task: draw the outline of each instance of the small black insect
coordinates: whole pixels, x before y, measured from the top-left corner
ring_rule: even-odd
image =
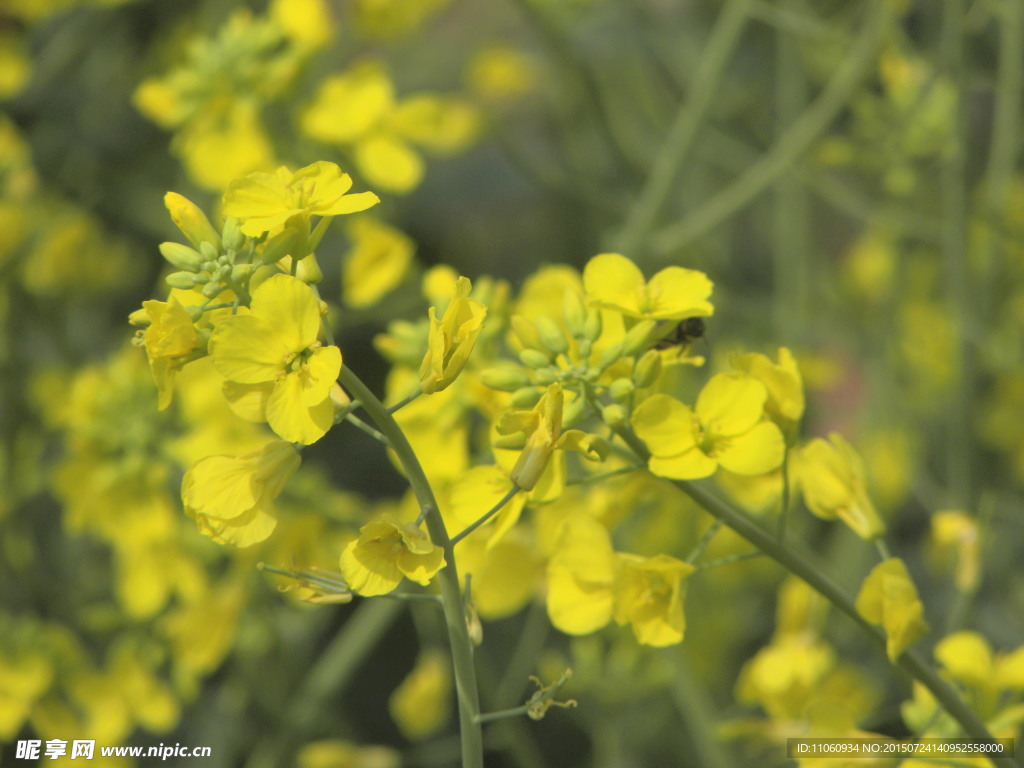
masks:
[[[664,337],[655,344],[654,348],[659,350],[666,349],[676,346],[687,347],[695,341],[703,337],[706,329],[704,321],[701,317],[690,317],[682,320]]]

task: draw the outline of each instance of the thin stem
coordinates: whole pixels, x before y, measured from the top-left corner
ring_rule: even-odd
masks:
[[[528,705],[522,705],[518,707],[477,715],[476,722],[480,724],[497,720],[521,716],[526,714],[529,710]]]
[[[875,546],[882,561],[889,560],[892,556],[888,546],[884,539],[880,537],[874,539]]]
[[[871,69],[885,26],[888,10],[886,0],[872,0],[868,8],[868,17],[852,49],[823,91],[767,153],[754,163],[734,182],[676,223],[652,234],[652,246],[660,253],[664,254],[676,251],[720,224],[742,208],[773,183],[798,160],[823,133],[839,113],[854,90]]]
[[[486,522],[503,508],[521,489],[517,486],[513,486],[499,502],[487,512],[455,536],[451,538],[451,545],[454,546]]]
[[[737,46],[749,15],[752,0],[729,0],[712,29],[707,45],[693,72],[688,98],[679,108],[671,126],[652,164],[644,187],[630,211],[618,240],[618,249],[627,254],[639,252],[671,191],[675,180],[693,148],[695,139],[719,88],[725,68]]]
[[[479,714],[479,697],[473,658],[473,648],[469,634],[454,551],[429,482],[410,443],[402,430],[383,404],[352,370],[343,365],[340,381],[363,405],[364,409],[383,432],[403,469],[421,508],[431,507],[425,520],[432,542],[443,549],[446,564],[437,575],[452,655],[459,714],[462,757],[462,768],[483,768],[483,742],[480,724],[476,719]]]
[[[385,435],[368,424],[355,415],[350,413],[345,418],[346,421],[386,446],[390,447],[390,443]]]
[[[722,521],[716,517],[697,543],[686,559],[686,563],[693,564],[701,556],[712,539],[724,525]]]
[[[713,703],[700,684],[682,648],[665,649],[674,669],[670,693],[683,722],[688,742],[694,752],[697,759],[696,764],[705,768],[728,768],[730,762],[716,739],[715,723],[711,715]]]
[[[745,512],[720,499],[701,484],[690,481],[672,480],[675,485],[709,513],[721,520],[735,532],[810,586],[846,615],[883,650],[886,645],[886,634],[881,628],[870,623],[858,612],[852,597],[804,553],[791,544],[783,544],[765,530]],[[915,650],[908,649],[898,657],[894,664],[924,686],[943,707],[961,726],[970,738],[993,741],[987,727],[961,698],[954,688],[941,678]],[[627,428],[618,428],[618,435],[645,461],[650,455],[642,441]],[[1007,757],[993,757],[1000,765],[1020,767],[1015,759]]]
[[[387,409],[389,414],[393,414],[412,402],[418,398],[423,393],[421,389],[417,388],[417,390],[412,393]]]

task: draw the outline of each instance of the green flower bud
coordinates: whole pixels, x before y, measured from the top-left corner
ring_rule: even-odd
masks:
[[[555,382],[559,379],[560,371],[556,368],[552,366],[546,366],[536,371],[536,380],[538,384],[545,386]]]
[[[638,361],[633,373],[633,379],[637,387],[648,387],[653,385],[660,376],[662,369],[662,359],[658,351],[651,349],[646,352]]]
[[[287,228],[266,242],[260,255],[260,259],[263,264],[270,264],[278,261],[286,256],[292,255],[298,251],[304,239],[301,232],[293,228]]]
[[[523,364],[530,368],[536,369],[546,367],[550,364],[550,356],[536,349],[528,348],[519,352],[519,358]]]
[[[592,342],[586,338],[581,338],[578,343],[578,348],[579,356],[584,360],[590,356],[592,349]]]
[[[203,286],[201,292],[203,296],[209,299],[215,298],[224,290],[224,286],[218,282],[210,282]]]
[[[563,299],[563,316],[569,333],[574,337],[580,337],[584,336],[584,330],[586,322],[587,310],[582,298],[577,291],[570,288],[566,290]]]
[[[653,341],[652,334],[658,325],[652,320],[644,320],[639,322],[628,331],[622,343],[624,355],[630,356],[638,354],[649,347]]]
[[[233,284],[242,285],[248,281],[255,268],[254,264],[236,264],[231,268],[230,275],[230,280]]]
[[[611,383],[609,387],[609,392],[613,399],[620,401],[625,400],[630,397],[635,390],[635,385],[630,379],[624,378],[618,378]]]
[[[199,252],[205,261],[219,262],[220,258],[220,254],[215,245],[205,241],[199,245]]]
[[[599,369],[603,370],[611,365],[623,356],[623,344],[620,342],[609,346],[602,354],[598,364]]]
[[[619,404],[611,404],[602,408],[601,417],[604,422],[609,425],[614,427],[625,423],[626,419],[626,412],[624,407]]]
[[[135,327],[140,327],[145,328],[152,324],[151,318],[147,310],[143,308],[141,308],[131,313],[128,318],[129,324]]]
[[[220,237],[206,216],[196,205],[180,194],[173,192],[168,192],[165,196],[164,201],[174,223],[192,244],[198,250],[204,242],[211,243],[215,250],[219,250],[221,246]]]
[[[534,324],[525,318],[519,315],[514,315],[511,319],[511,325],[514,333],[524,348],[540,351],[546,349]]]
[[[315,255],[311,253],[306,257],[299,261],[296,273],[297,278],[309,284],[316,284],[321,282],[323,278],[323,274]]]
[[[529,378],[525,371],[516,367],[502,367],[487,369],[481,372],[481,379],[486,386],[499,391],[512,392],[529,385]]]
[[[579,422],[583,416],[586,408],[586,400],[581,396],[577,395],[571,402],[566,400],[563,409],[563,426],[571,427]]]
[[[600,311],[595,308],[588,308],[583,331],[584,337],[592,342],[596,341],[600,337],[602,329],[602,321]]]
[[[205,312],[200,305],[191,305],[183,307],[193,323],[199,322]]]
[[[165,279],[166,284],[173,288],[185,290],[189,290],[195,287],[202,282],[201,276],[195,274],[190,272],[175,272],[168,275]]]
[[[159,249],[162,255],[167,261],[178,269],[188,272],[196,272],[200,271],[203,259],[200,253],[194,249],[182,244],[173,242],[164,242],[159,245]]]
[[[523,410],[532,409],[540,400],[542,396],[542,391],[535,387],[528,386],[520,389],[513,393],[510,401],[513,408]]]
[[[245,237],[240,228],[240,221],[235,217],[228,217],[222,231],[222,239],[224,248],[228,250],[239,251],[245,246]]]
[[[568,350],[568,342],[560,327],[552,320],[545,316],[538,316],[535,322],[535,327],[539,337],[544,347],[555,355],[563,353]]]
[[[501,449],[516,450],[522,450],[526,447],[527,437],[525,433],[520,432],[512,434],[500,436],[492,443],[493,447]]]

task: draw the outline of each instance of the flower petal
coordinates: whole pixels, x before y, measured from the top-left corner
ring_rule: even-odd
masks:
[[[291,353],[298,352],[312,345],[317,339],[320,326],[319,303],[307,284],[290,275],[280,274],[266,279],[253,293],[251,305],[252,313],[272,329],[281,346]]]
[[[762,417],[767,394],[764,385],[751,376],[734,374],[717,374],[711,378],[702,390],[696,402],[695,409],[706,434],[712,438],[739,435],[751,429]]]
[[[634,317],[639,317],[644,313],[645,283],[643,274],[633,262],[620,254],[607,253],[594,256],[586,265],[583,276],[584,286],[589,302],[596,305],[617,310]]]
[[[268,423],[277,435],[288,441],[310,445],[323,437],[333,424],[334,409],[329,396],[312,408],[306,405],[304,399],[304,385],[297,374],[289,374],[276,384],[267,402],[266,413]]]
[[[717,458],[723,468],[740,475],[758,475],[767,473],[781,466],[785,453],[785,441],[777,425],[772,422],[765,421],[758,424],[744,434],[716,443]]]
[[[209,343],[209,353],[218,372],[230,381],[246,384],[256,384],[274,380],[284,366],[284,362],[290,351],[284,344],[282,338],[259,317],[250,314],[228,317],[221,321],[214,330]]]
[[[713,315],[713,305],[706,300],[711,294],[714,285],[703,272],[672,266],[660,271],[652,277],[647,286],[647,317],[659,319],[680,319]]]
[[[693,430],[694,420],[693,412],[681,402],[665,394],[655,394],[642,402],[634,411],[631,421],[634,430],[639,438],[645,442],[651,453],[657,456],[673,456],[687,451],[695,445]]]

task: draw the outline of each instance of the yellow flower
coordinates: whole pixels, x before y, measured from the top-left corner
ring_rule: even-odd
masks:
[[[711,316],[714,308],[708,300],[714,286],[703,272],[672,266],[659,271],[646,283],[641,271],[632,261],[619,254],[600,254],[589,261],[584,270],[583,281],[589,303],[601,307],[616,310],[627,316],[655,320],[680,320],[685,318]]]
[[[273,0],[269,9],[270,16],[292,41],[302,48],[309,50],[320,48],[331,40],[335,32],[331,11],[325,0]]]
[[[558,535],[555,551],[548,564],[548,583],[547,606],[549,618],[554,626],[565,633],[575,635],[587,634],[602,628],[612,619],[615,606],[615,584],[616,558],[607,529],[595,519],[584,513],[573,513],[563,522]]]
[[[450,715],[452,692],[452,678],[449,662],[439,649],[428,649],[421,654],[414,668],[389,697],[389,711],[400,731],[408,740],[419,741],[434,735],[446,725]]]
[[[576,451],[589,460],[604,460],[606,453],[606,447],[601,439],[578,430],[562,431],[562,418],[564,395],[561,385],[556,382],[549,385],[547,390],[535,407],[529,411],[514,411],[503,414],[496,429],[502,435],[525,434],[526,444],[510,474],[511,481],[525,491],[532,490],[543,474],[554,451],[558,449]]]
[[[894,662],[905,649],[928,632],[928,627],[923,618],[923,606],[918,597],[916,589],[903,562],[897,558],[891,558],[879,564],[869,573],[862,586],[856,600],[857,611],[868,621],[884,628],[887,639],[886,651],[890,660]]]
[[[354,218],[347,231],[354,245],[344,262],[342,282],[345,303],[353,307],[365,307],[374,304],[397,285],[407,272],[415,250],[415,243],[402,232],[368,216]]]
[[[203,242],[208,242],[219,250],[221,243],[220,235],[200,208],[186,197],[170,190],[165,194],[164,202],[173,222],[192,244],[195,248],[199,248]]]
[[[677,479],[696,479],[712,475],[720,465],[726,470],[742,475],[758,475],[772,471],[781,465],[784,454],[784,438],[776,424],[762,419],[767,393],[764,385],[750,376],[719,373],[709,381],[700,394],[693,410],[668,395],[657,394],[643,401],[634,411],[631,421],[635,432],[647,445],[652,454],[648,468],[656,475]]]
[[[974,631],[961,631],[943,638],[936,646],[934,654],[947,676],[967,686],[992,692],[1004,690],[1024,690],[1024,646],[1008,653],[994,654],[987,639]],[[989,696],[994,700],[997,696]]]
[[[820,438],[813,440],[799,452],[798,476],[805,503],[812,513],[826,520],[840,518],[858,535],[865,539],[871,539],[883,534],[885,527],[867,494],[863,464],[858,454],[843,437],[833,432],[827,441]]]
[[[316,140],[328,143],[346,144],[358,140],[375,128],[394,106],[395,96],[391,81],[384,69],[376,62],[362,62],[344,73],[324,79],[313,103],[302,116],[302,128],[305,133]]]
[[[246,547],[269,538],[276,525],[273,503],[300,464],[299,453],[293,445],[284,441],[274,441],[236,457],[212,456],[201,460],[186,472],[182,485],[182,496],[186,513],[196,520],[201,532],[220,542]]]
[[[177,136],[172,146],[173,151],[180,155],[191,177],[200,185],[210,190],[220,190],[242,175],[274,166],[274,150],[260,120],[257,105],[249,101],[238,100],[221,114],[203,115],[185,125]]]
[[[358,746],[352,743],[338,739],[330,739],[309,743],[300,750],[297,757],[297,768],[400,768],[401,762],[400,753],[388,747],[380,746]]]
[[[250,313],[228,317],[218,324],[211,337],[209,348],[215,367],[230,382],[242,385],[261,385],[260,390],[266,398],[264,408],[267,422],[280,437],[291,442],[310,444],[321,438],[333,424],[334,408],[329,393],[341,369],[342,359],[340,350],[334,346],[323,347],[317,340],[320,323],[319,304],[308,285],[288,275],[279,274],[268,279],[253,291]]]
[[[348,544],[341,557],[340,566],[342,573],[354,592],[366,597],[390,593],[400,584],[403,576],[425,586],[446,563],[442,549],[432,543],[420,529],[412,524],[404,524],[394,513],[386,513],[361,528],[359,537]]]
[[[931,558],[944,563],[955,561],[955,583],[958,590],[970,593],[977,589],[981,578],[980,555],[981,544],[977,521],[966,513],[956,510],[935,511],[931,520]]]
[[[244,234],[255,237],[283,226],[293,216],[309,217],[313,215],[327,217],[354,213],[368,209],[379,202],[379,198],[371,192],[347,195],[353,180],[334,163],[320,161],[293,172],[282,166],[274,173],[253,173],[230,184],[224,196],[223,208],[225,216],[233,216],[242,221],[241,229]]]
[[[768,396],[764,409],[768,418],[775,422],[786,436],[795,436],[797,426],[804,412],[805,402],[802,378],[794,356],[788,348],[780,347],[778,351],[778,363],[774,363],[765,355],[757,353],[734,355],[731,360],[732,367],[755,378],[765,386]]]
[[[615,621],[621,625],[630,624],[638,643],[650,646],[661,647],[681,642],[685,631],[685,620],[683,611],[684,579],[695,570],[692,565],[664,554],[646,558],[621,552],[618,556],[615,580]]]
[[[172,295],[168,302],[153,300],[143,302],[143,307],[150,323],[142,334],[151,372],[158,390],[158,409],[165,410],[172,401],[174,378],[185,364],[196,357],[195,353],[200,341],[192,320],[182,304]]]
[[[482,328],[487,308],[481,303],[469,297],[471,283],[466,277],[460,277],[456,284],[455,294],[439,321],[436,316],[436,310],[433,306],[428,311],[430,326],[427,352],[422,361],[419,372],[421,388],[425,393],[430,394],[444,389],[452,383],[466,364]]]

